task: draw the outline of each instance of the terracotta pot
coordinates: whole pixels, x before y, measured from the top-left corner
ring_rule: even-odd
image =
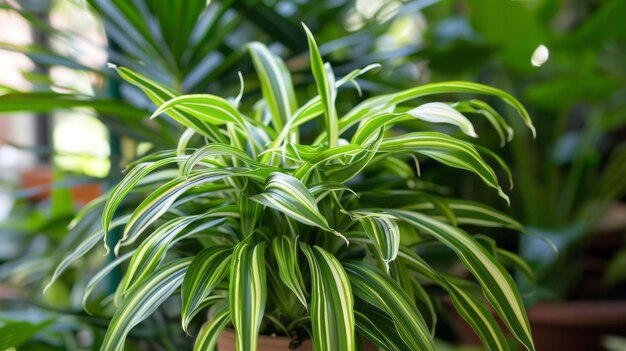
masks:
[[[294,349],[290,349],[290,339],[286,337],[276,337],[260,335],[258,342],[258,351],[289,351],[293,350],[302,351],[312,351],[312,345],[311,340],[305,340],[304,342]],[[221,334],[217,343],[218,351],[236,351],[236,335],[234,330],[227,328]],[[365,345],[365,351],[377,351],[378,349],[374,344],[366,340]]]
[[[543,302],[535,305],[529,309],[528,314],[536,349],[540,351],[558,351],[562,350],[575,351],[604,351],[602,344],[604,336],[611,335],[626,336],[626,301],[578,301],[574,302]],[[453,325],[460,343],[467,344],[480,344],[480,340],[469,326],[456,312]]]
[[[35,192],[28,198],[32,201],[39,201],[47,199],[50,195],[50,190],[53,185],[54,178],[52,170],[47,166],[39,166],[25,171],[21,173],[21,187],[25,190],[31,190]],[[72,195],[72,199],[78,204],[83,205],[96,198],[102,194],[102,186],[97,182],[91,182],[89,183],[77,184],[70,187],[70,191]]]

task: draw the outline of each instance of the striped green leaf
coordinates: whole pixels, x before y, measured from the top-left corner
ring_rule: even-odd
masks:
[[[408,349],[408,347],[400,348],[396,346],[397,340],[395,342],[392,337],[396,333],[386,333],[383,327],[394,323],[386,316],[377,316],[372,318],[372,313],[362,313],[358,311],[355,311],[355,325],[357,330],[369,340],[371,341],[383,350],[394,351],[401,351],[404,349]]]
[[[446,123],[456,125],[464,133],[472,137],[478,137],[471,122],[463,115],[453,108],[443,103],[437,102],[423,104],[407,112],[410,115],[424,121],[436,123]]]
[[[234,123],[244,126],[243,118],[237,110],[226,100],[217,96],[209,94],[193,94],[173,98],[163,104],[154,112],[150,118],[154,118],[163,113],[173,110],[190,114],[200,120],[215,125],[220,125],[228,123]]]
[[[497,176],[494,171],[484,160],[471,144],[444,134],[433,132],[417,132],[413,133],[408,133],[401,136],[384,139],[379,150],[391,152],[401,152],[401,150],[408,150],[425,155],[451,167],[459,168],[470,171],[476,174],[489,186],[496,189],[499,195],[508,202],[509,198],[503,191],[498,182]]]
[[[236,173],[232,170],[222,169],[208,169],[201,172],[188,178],[182,177],[178,177],[163,185],[150,194],[134,211],[124,230],[122,238],[116,247],[116,253],[120,247],[134,242],[139,234],[146,230],[146,228],[172,207],[177,199],[188,190],[201,185],[216,182],[230,176],[235,177],[240,177],[255,178],[259,180],[263,180],[263,178],[245,171]]]
[[[180,169],[180,175],[186,177],[190,175],[194,167],[199,163],[207,159],[223,158],[232,157],[237,159],[252,167],[257,167],[261,168],[267,166],[259,162],[254,161],[243,150],[228,145],[217,143],[211,143],[200,148],[193,152],[185,161]]]
[[[100,229],[87,237],[87,238],[78,244],[71,252],[64,256],[63,260],[57,266],[50,280],[44,288],[44,294],[49,288],[72,263],[83,256],[98,244],[104,237],[104,230]],[[126,215],[118,218],[111,223],[110,228],[114,228],[125,224],[129,219],[131,215]]]
[[[459,279],[451,279],[436,271],[422,259],[413,252],[405,248],[400,254],[402,262],[406,262],[409,267],[416,268],[419,273],[431,279],[447,291],[452,301],[455,308],[459,314],[471,327],[480,339],[485,347],[490,351],[505,351],[510,349],[505,336],[497,322],[488,309],[475,297],[469,292],[468,285],[474,284],[466,281],[464,286],[458,283]]]
[[[330,227],[326,219],[319,211],[315,199],[308,189],[296,178],[292,176],[282,173],[276,172],[271,175],[263,193],[251,197],[251,199],[283,213],[289,217],[297,221],[307,225],[314,226],[333,233],[345,239],[342,235]]]
[[[108,275],[121,264],[131,258],[135,251],[133,250],[118,257],[99,270],[88,282],[83,293],[82,302],[83,309],[89,314],[92,314],[88,307],[89,298],[95,289],[102,281]]]
[[[283,61],[268,50],[266,46],[258,42],[247,44],[261,85],[262,93],[272,115],[272,119],[276,130],[282,130],[286,123],[290,120],[293,113],[297,107],[297,103],[291,78]]]
[[[212,291],[226,276],[230,267],[230,257],[232,253],[232,248],[225,246],[214,246],[202,250],[193,260],[186,274],[181,287],[182,307],[181,314],[183,330],[187,331],[187,327],[192,319],[199,311],[203,305],[203,301],[210,295]]]
[[[127,268],[124,276],[118,287],[116,294],[116,301],[118,304],[123,294],[140,282],[149,274],[161,263],[169,249],[179,240],[189,234],[182,235],[183,231],[194,222],[208,218],[223,215],[218,209],[217,214],[209,212],[203,215],[178,217],[171,220],[162,225],[144,239],[136,250]],[[213,220],[203,224],[204,227],[211,227],[216,226],[224,222],[225,218]]]
[[[335,104],[336,96],[335,77],[329,63],[324,64],[314,37],[308,28],[303,23],[303,26],[306,32],[309,46],[311,69],[316,82],[317,88],[324,108],[326,129],[328,134],[329,149],[337,146],[338,138],[338,118]]]
[[[311,273],[312,286],[311,291],[311,318],[313,338],[313,346],[315,351],[337,350],[354,351],[356,346],[355,334],[354,303],[351,287],[344,269],[335,257],[323,249],[316,246],[312,248],[302,242],[300,246],[308,260]]]
[[[115,67],[118,73],[127,82],[139,88],[159,107],[166,102],[178,96],[178,93],[162,84],[129,69],[124,67]],[[168,113],[174,120],[186,127],[190,128],[214,141],[222,141],[223,139],[217,131],[215,127],[202,121],[196,119],[181,111],[171,110]]]
[[[490,95],[497,97],[515,109],[519,114],[528,127],[535,136],[536,132],[531,119],[528,113],[521,103],[510,94],[506,92],[496,88],[477,83],[458,81],[445,82],[428,84],[413,88],[394,94],[390,101],[391,103],[396,104],[418,98],[436,94],[464,93]]]
[[[152,162],[140,163],[133,167],[120,182],[113,189],[107,199],[102,214],[102,225],[104,229],[105,237],[105,248],[109,251],[107,236],[110,224],[114,216],[117,209],[124,199],[134,188],[139,182],[155,170],[166,165],[182,161],[184,160],[184,158],[176,157],[168,157]]]
[[[102,342],[100,350],[105,351],[114,351],[123,350],[126,337],[132,328],[153,313],[181,284],[186,270],[191,262],[192,258],[184,258],[169,262],[161,267],[151,274],[137,286],[131,290],[114,314]]]
[[[456,286],[451,281],[446,281],[447,289],[456,310],[462,318],[466,321],[481,340],[486,349],[490,351],[506,351],[510,349],[505,336],[497,322],[486,307],[482,303],[463,288]]]
[[[193,351],[214,351],[220,334],[225,328],[230,321],[230,313],[227,309],[214,316],[210,321],[205,323],[196,339],[193,349]]]
[[[274,255],[276,259],[279,276],[282,281],[296,296],[306,309],[308,308],[304,290],[304,284],[298,261],[296,240],[286,236],[281,236],[273,239],[272,244]]]
[[[422,231],[433,236],[456,252],[457,255],[468,269],[476,278],[480,284],[487,299],[517,339],[530,350],[535,350],[526,313],[519,294],[511,277],[495,258],[487,252],[487,250],[474,239],[462,230],[436,220],[426,215],[414,212],[398,210],[387,210],[392,214]]]
[[[404,290],[390,277],[374,267],[363,263],[346,263],[344,265],[353,289],[354,295],[369,304],[377,307],[386,313],[393,321],[400,337],[413,350],[422,350],[435,351],[433,340],[428,327],[421,314]]]
[[[389,262],[395,260],[398,253],[400,241],[400,230],[393,216],[382,213],[359,211],[351,212],[351,216],[356,216],[358,220],[368,236],[375,244],[378,253],[385,265],[387,271],[389,271]]]
[[[501,115],[492,107],[488,104],[480,100],[474,99],[467,101],[463,101],[451,104],[452,107],[458,111],[464,113],[470,113],[479,114],[485,117],[495,130],[499,136],[501,141],[500,146],[504,146],[507,141],[511,141],[514,134],[513,130]]]
[[[231,319],[237,335],[236,348],[240,350],[256,351],[259,331],[264,312],[267,295],[265,259],[265,242],[253,246],[242,242],[236,246],[232,256],[230,272],[229,302]]]

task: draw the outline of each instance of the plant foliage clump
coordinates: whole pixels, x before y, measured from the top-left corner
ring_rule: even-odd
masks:
[[[450,135],[433,131],[408,131],[397,127],[413,121],[453,125],[469,137],[478,137],[471,122],[462,112],[485,117],[505,142],[512,137],[512,130],[496,110],[480,100],[415,104],[414,100],[441,94],[474,94],[495,96],[516,109],[530,129],[534,128],[526,111],[511,95],[492,87],[466,82],[449,82],[423,85],[408,90],[367,98],[342,115],[336,110],[338,90],[375,66],[368,67],[336,80],[331,66],[323,61],[312,34],[307,29],[312,72],[319,95],[299,105],[285,64],[262,44],[253,42],[248,47],[261,84],[262,99],[247,110],[239,107],[241,96],[229,99],[207,94],[174,96],[169,89],[124,67],[116,69],[124,79],[140,88],[158,105],[154,119],[164,114],[187,128],[175,150],[157,152],[130,164],[123,180],[104,198],[102,229],[75,248],[58,267],[53,280],[78,258],[108,236],[113,227],[123,227],[123,234],[113,249],[118,258],[102,270],[87,285],[84,301],[107,274],[123,263],[125,273],[110,301],[116,307],[101,349],[120,351],[131,328],[152,314],[171,295],[181,295],[181,326],[188,333],[194,317],[211,306],[212,316],[195,338],[197,350],[214,350],[219,333],[230,324],[236,331],[238,350],[255,350],[259,333],[277,333],[301,339],[311,337],[315,350],[357,350],[365,337],[386,350],[432,350],[436,318],[432,295],[424,287],[434,284],[449,295],[460,315],[471,325],[489,350],[508,350],[505,335],[481,299],[471,293],[477,287],[513,335],[529,350],[534,349],[526,314],[513,280],[496,257],[505,257],[523,266],[517,257],[466,233],[462,225],[523,229],[517,222],[482,204],[443,197],[420,180],[409,161],[419,156],[432,159],[449,167],[472,172],[507,200],[496,173],[483,157],[493,158],[508,172],[507,166],[491,151]],[[436,241],[452,250],[475,279],[476,284],[433,268],[415,249]],[[120,207],[132,194],[149,194],[127,214]],[[305,136],[314,142],[303,144],[303,124],[318,122],[320,133]],[[200,147],[191,146],[198,137],[205,142]]]

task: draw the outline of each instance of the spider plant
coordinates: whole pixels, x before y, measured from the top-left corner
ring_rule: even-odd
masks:
[[[403,131],[399,126],[414,120],[454,126],[469,137],[477,137],[473,125],[460,111],[480,111],[505,139],[513,133],[505,120],[491,106],[477,100],[450,103],[430,102],[415,106],[414,100],[440,94],[479,94],[499,97],[517,111],[529,128],[534,129],[526,111],[510,94],[491,87],[467,82],[447,82],[424,85],[399,92],[367,98],[340,115],[336,107],[339,90],[375,65],[356,70],[337,80],[330,65],[324,62],[312,35],[305,26],[310,52],[310,63],[318,94],[304,104],[297,104],[290,76],[282,60],[258,42],[247,45],[261,84],[263,99],[247,108],[240,107],[242,94],[229,99],[207,94],[172,96],[167,88],[123,66],[116,69],[125,80],[139,87],[159,106],[152,118],[168,118],[188,128],[176,149],[153,154],[129,164],[124,179],[103,199],[102,228],[70,252],[57,268],[50,284],[74,261],[104,240],[113,227],[123,227],[123,235],[113,248],[118,258],[95,275],[86,288],[84,303],[101,280],[116,267],[125,264],[123,279],[107,302],[111,305],[112,318],[101,350],[122,350],[128,332],[173,295],[181,296],[181,329],[194,334],[193,319],[210,306],[212,318],[197,332],[195,349],[212,351],[222,330],[230,325],[236,330],[238,350],[256,350],[258,334],[278,334],[292,337],[294,342],[310,337],[316,350],[357,350],[365,337],[386,350],[432,350],[436,318],[431,285],[447,292],[461,316],[474,328],[488,350],[509,350],[504,333],[486,307],[487,302],[525,349],[534,350],[529,324],[517,288],[498,257],[524,265],[515,256],[471,235],[460,227],[466,225],[523,229],[516,221],[479,203],[446,198],[432,191],[437,188],[420,181],[409,161],[423,156],[450,167],[474,173],[508,201],[495,172],[482,155],[500,160],[493,152],[456,137],[435,131]],[[465,280],[432,267],[416,252],[437,241],[454,252],[476,280]],[[122,207],[126,197],[148,193],[140,205],[126,213]],[[304,123],[318,124],[317,135],[300,135]],[[201,147],[190,147],[193,137],[205,141]],[[78,219],[98,207],[94,204],[79,214]],[[483,292],[486,302],[472,292],[476,289]]]

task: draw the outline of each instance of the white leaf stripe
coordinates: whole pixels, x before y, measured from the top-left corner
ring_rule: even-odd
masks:
[[[357,211],[350,214],[356,216],[363,227],[365,232],[376,245],[376,247],[380,256],[384,261],[387,271],[389,271],[389,262],[390,262],[396,259],[398,253],[400,241],[400,231],[394,217],[385,214],[381,214],[373,212]]]
[[[352,292],[346,273],[341,265],[334,256],[317,246],[313,248],[301,242],[300,246],[307,258],[311,272],[312,285],[311,320],[312,326],[314,351],[337,350],[354,351],[356,346],[354,331],[355,322],[353,309],[354,303]]]
[[[256,351],[259,331],[265,308],[267,294],[265,266],[265,242],[252,246],[242,242],[235,247],[231,263],[229,297],[231,319],[237,335],[236,348],[240,350]]]
[[[50,280],[44,288],[44,293],[60,276],[72,263],[84,255],[99,243],[104,237],[104,230],[100,229],[87,237],[87,238],[78,244],[70,253],[66,255],[56,268]],[[120,217],[112,222],[109,227],[111,229],[122,225],[126,223],[130,217],[130,215],[126,215]]]
[[[530,350],[534,350],[529,324],[521,299],[512,279],[503,267],[484,248],[465,232],[457,228],[433,219],[426,215],[414,212],[398,210],[388,210],[389,213],[427,233],[434,236],[440,241],[455,251],[464,264],[476,278],[479,282],[488,300],[514,335]]]
[[[180,177],[174,179],[160,187],[151,194],[137,207],[125,228],[122,238],[116,247],[117,251],[122,246],[128,245],[134,242],[139,234],[140,234],[152,223],[168,210],[175,202],[177,198],[190,189],[203,184],[216,182],[228,177],[243,177],[254,178],[262,180],[263,178],[258,176],[253,173],[244,171],[237,172],[227,169],[208,169],[188,178]]]
[[[181,319],[183,330],[187,331],[187,327],[191,319],[202,305],[203,300],[209,296],[214,288],[226,277],[230,267],[230,257],[233,250],[226,246],[214,246],[202,250],[193,260],[184,278],[181,289],[182,304]]]
[[[477,151],[471,144],[444,134],[433,132],[415,132],[396,137],[384,139],[381,146],[381,151],[389,151],[397,152],[403,149],[423,154],[432,158],[449,166],[464,169],[472,172],[476,174],[488,185],[496,189],[501,197],[508,201],[508,197],[502,190],[498,182],[497,176],[491,167],[485,162]]]
[[[211,217],[220,217],[222,214],[220,206],[214,210],[208,212],[202,215],[179,217],[173,219],[162,225],[143,240],[135,252],[123,278],[118,287],[115,300],[118,305],[123,294],[143,279],[159,265],[164,258],[166,253],[170,247],[193,232],[181,234],[186,228],[194,222],[198,221]],[[221,224],[226,218],[220,218],[201,225],[211,227]]]
[[[191,258],[185,258],[169,262],[158,269],[144,280],[128,294],[114,314],[101,345],[101,351],[114,351],[123,350],[126,337],[129,331],[136,325],[153,313],[179,286],[182,282],[185,271],[191,262]]]
[[[307,37],[309,46],[311,66],[312,72],[314,76],[319,94],[324,108],[325,116],[326,128],[328,135],[329,148],[337,147],[338,137],[338,118],[335,106],[336,93],[335,78],[329,63],[324,64],[313,35],[307,27],[303,24]]]
[[[447,123],[455,125],[461,129],[466,134],[472,137],[478,137],[471,122],[463,115],[459,112],[446,104],[438,102],[432,102],[430,103],[423,104],[407,112],[409,115],[428,122],[439,123]]]
[[[292,113],[295,111],[297,104],[290,76],[287,74],[285,66],[281,59],[272,54],[265,45],[257,42],[253,42],[248,45],[253,62],[261,83],[261,87],[264,98],[268,105],[272,114],[274,125],[276,130],[282,130],[285,125],[291,118]]]
[[[437,272],[422,259],[413,252],[407,249],[403,249],[399,254],[403,262],[415,269],[420,274],[426,277],[439,285],[448,292],[457,311],[463,319],[467,321],[489,351],[504,351],[509,350],[509,346],[503,333],[499,325],[489,311],[484,307],[482,303],[466,291],[467,288],[458,284],[453,280]],[[473,285],[473,283],[463,281],[463,283]]]
[[[272,243],[273,250],[278,266],[279,276],[283,282],[296,296],[306,309],[308,308],[303,286],[304,285],[298,262],[297,248],[295,239],[285,236],[275,237]]]
[[[263,193],[250,197],[250,199],[281,212],[297,221],[308,225],[317,227],[330,232],[346,240],[340,233],[329,227],[328,223],[324,216],[319,212],[315,199],[308,189],[295,177],[279,172],[273,172],[267,184]]]
[[[431,334],[422,316],[404,290],[390,277],[372,266],[361,263],[346,263],[344,266],[349,277],[353,290],[354,294],[364,301],[383,310],[393,321],[400,336],[405,343],[415,350],[435,351]]]
[[[197,338],[192,351],[214,351],[220,334],[226,327],[230,320],[229,310],[224,310],[216,315],[209,321],[204,324]]]

